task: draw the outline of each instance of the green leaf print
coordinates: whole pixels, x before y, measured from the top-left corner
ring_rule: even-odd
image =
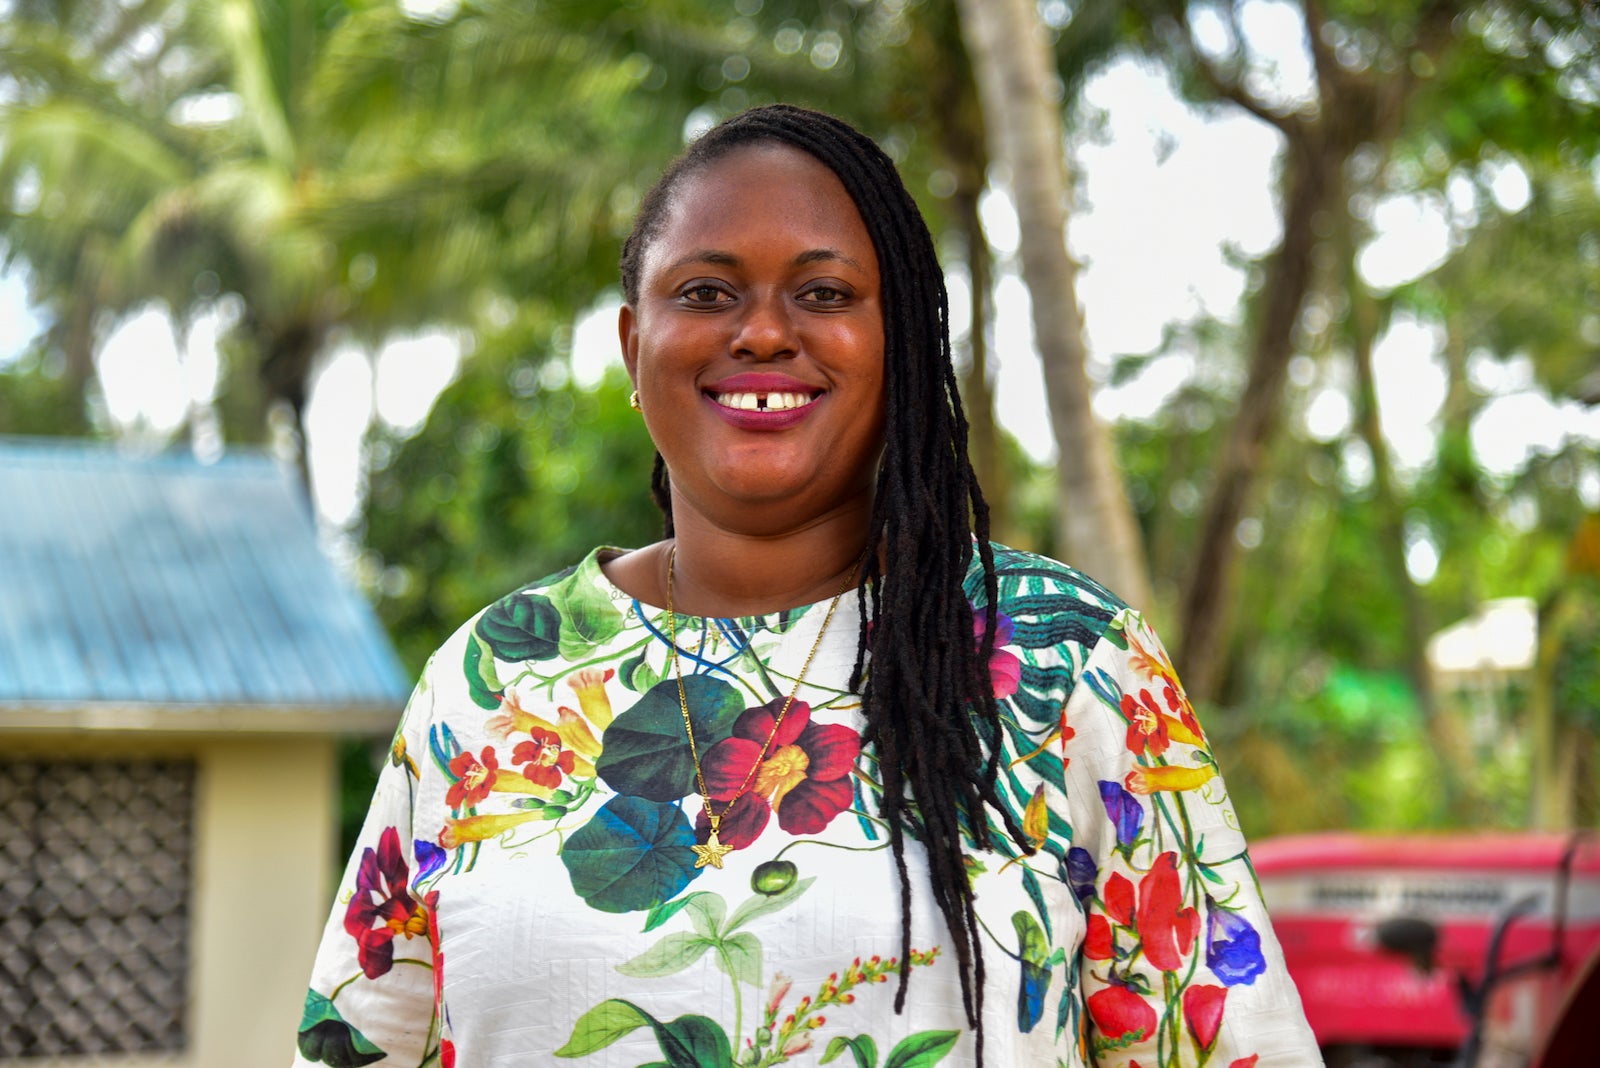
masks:
[[[673,1068],[733,1068],[731,1044],[726,1034],[718,1024],[706,1017],[697,1015],[685,1015],[667,1024],[656,1024],[657,1038],[667,1062]]]
[[[641,693],[648,690],[661,681],[661,677],[648,663],[646,658],[648,647],[642,649],[635,655],[622,662],[617,670],[619,679],[626,688]]]
[[[596,763],[597,774],[617,793],[663,802],[677,800],[696,790],[694,762],[683,721],[677,679],[667,679],[647,691],[632,708],[617,716],[606,730],[604,750]],[[745,706],[737,690],[724,680],[696,674],[682,679],[697,744],[702,754],[731,735],[733,723]]]
[[[1012,917],[1013,926],[1018,938],[1021,969],[1017,1007],[1018,1030],[1029,1034],[1042,1018],[1045,997],[1051,977],[1051,970],[1048,964],[1049,945],[1036,919],[1029,912],[1018,910]]]
[[[556,1056],[566,1058],[586,1056],[606,1047],[641,1027],[654,1023],[653,1018],[630,1003],[619,999],[611,999],[601,1003],[579,1018],[567,1043],[555,1051]]]
[[[809,876],[795,882],[779,893],[772,895],[757,894],[749,898],[737,907],[727,923],[725,931],[732,932],[751,920],[770,914],[785,908],[805,892],[815,881],[815,876]]]
[[[635,978],[657,978],[682,972],[709,951],[716,950],[716,967],[736,981],[755,986],[760,985],[763,955],[759,941],[749,933],[730,934],[722,928],[727,908],[720,894],[697,892],[680,899],[662,921],[681,908],[690,921],[694,930],[666,935],[645,952],[617,967],[617,971]],[[652,910],[652,917],[666,909]]]
[[[470,698],[475,704],[484,709],[493,710],[499,707],[504,688],[496,675],[493,656],[487,654],[487,642],[474,632],[467,638],[463,669]]]
[[[877,1051],[875,1042],[870,1036],[863,1034],[852,1038],[837,1036],[830,1041],[819,1063],[826,1064],[834,1060],[847,1049],[853,1054],[856,1068],[877,1068]]]
[[[661,926],[689,904],[693,900],[701,896],[703,892],[697,892],[654,906],[647,914],[646,921],[641,933],[647,933]]]
[[[701,892],[686,896],[686,912],[695,930],[707,938],[714,938],[719,936],[726,913],[726,905],[721,895],[709,892]]]
[[[558,642],[560,654],[569,661],[579,661],[590,655],[592,648],[609,641],[623,630],[625,616],[596,583],[599,576],[599,567],[596,557],[590,556],[571,576],[548,588],[547,594],[562,622]]]
[[[747,931],[727,938],[718,944],[717,967],[733,979],[751,986],[759,986],[761,981],[763,954],[762,947],[758,939]]]
[[[552,659],[559,655],[561,617],[554,605],[543,595],[518,591],[503,598],[485,611],[475,627],[475,632],[486,644],[496,658],[507,663]]]
[[[1052,927],[1050,915],[1037,877],[1031,868],[1024,866],[1022,870],[1022,883],[1025,890],[1033,904],[1043,925],[1045,941],[1049,942],[1052,938]]]
[[[684,970],[697,961],[718,943],[713,939],[693,932],[676,932],[665,936],[649,949],[628,961],[616,966],[619,973],[636,978],[657,978],[675,974]]]
[[[884,1068],[929,1068],[944,1058],[954,1047],[960,1035],[960,1031],[926,1031],[907,1036],[896,1045],[885,1062]]]
[[[647,910],[677,895],[698,874],[692,849],[695,839],[688,819],[678,805],[619,795],[606,802],[590,821],[569,837],[561,854],[575,890],[591,907],[608,912],[619,913]]]
[[[360,1068],[384,1059],[386,1053],[342,1018],[332,1001],[314,990],[308,990],[298,1034],[298,1050],[308,1061],[328,1065],[332,1068]]]
[[[556,1056],[570,1058],[586,1056],[606,1047],[642,1026],[650,1026],[654,1031],[668,1068],[733,1068],[732,1050],[728,1037],[719,1025],[704,1016],[688,1015],[663,1023],[631,1003],[616,998],[600,1004],[580,1018],[569,1041],[555,1052]]]

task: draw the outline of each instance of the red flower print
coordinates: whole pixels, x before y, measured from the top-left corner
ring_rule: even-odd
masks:
[[[848,777],[860,753],[860,736],[847,726],[813,724],[807,703],[795,700],[775,735],[772,730],[786,699],[780,697],[765,705],[747,709],[736,719],[732,736],[706,750],[701,767],[712,802],[724,802],[736,796],[748,779],[751,785],[721,820],[719,841],[738,849],[752,844],[765,827],[770,814],[776,813],[780,827],[791,835],[819,834],[835,816],[849,808],[854,798]],[[703,808],[697,818],[697,832],[702,841],[710,830]],[[763,760],[763,744],[772,736]]]
[[[1181,969],[1183,959],[1194,943],[1200,924],[1199,914],[1192,908],[1182,907],[1182,892],[1176,868],[1176,853],[1169,851],[1161,854],[1140,882],[1136,921],[1145,955],[1152,965],[1165,973]]]
[[[1254,1068],[1259,1058],[1259,1054],[1253,1054],[1246,1057],[1237,1059],[1230,1063],[1229,1068]]]
[[[435,890],[427,894],[425,900],[427,911],[427,934],[431,949],[434,1007],[435,1020],[447,1022],[447,1014],[444,1007],[443,990],[443,958],[438,923],[438,912],[439,892]],[[441,1068],[455,1068],[455,1051],[452,1040],[443,1036],[440,1046]]]
[[[1113,933],[1109,923],[1103,915],[1092,914],[1088,917],[1084,948],[1085,956],[1093,960],[1102,960],[1111,959],[1114,955]]]
[[[449,769],[454,781],[447,792],[446,802],[453,809],[474,807],[488,796],[498,774],[498,760],[492,747],[485,746],[480,757],[476,757],[469,751],[460,753],[449,762]]]
[[[1157,1022],[1156,1012],[1146,1000],[1128,987],[1114,983],[1088,997],[1085,1002],[1091,1018],[1103,1037],[1111,1041],[1138,1041],[1153,1035]]]
[[[427,934],[431,950],[434,996],[434,1008],[436,1016],[442,1020],[443,993],[442,954],[437,918],[439,892],[435,890],[426,895],[425,902],[427,909]]]
[[[1148,754],[1159,757],[1169,747],[1169,736],[1166,723],[1156,702],[1149,690],[1141,689],[1137,699],[1131,695],[1123,695],[1120,707],[1122,713],[1129,723],[1126,741],[1127,748],[1136,755]]]
[[[1004,649],[1010,643],[1014,634],[1014,622],[1008,615],[997,611],[993,648],[988,667],[993,693],[997,699],[1009,696],[1016,692],[1020,683],[1021,661],[1016,655]],[[980,647],[986,631],[986,610],[975,608],[973,613],[974,633]]]
[[[563,749],[561,736],[556,732],[535,727],[530,730],[531,740],[520,743],[513,750],[512,758],[514,763],[525,765],[521,772],[529,781],[538,785],[553,788],[560,786],[563,773],[571,773],[575,764],[575,754],[570,750]]]
[[[1185,990],[1182,996],[1182,1005],[1185,1022],[1197,1046],[1202,1050],[1208,1050],[1216,1040],[1222,1019],[1227,992],[1227,987],[1208,985],[1194,985]]]
[[[390,971],[393,965],[393,940],[401,935],[409,939],[427,933],[428,921],[425,911],[408,890],[409,869],[404,859],[397,830],[389,826],[382,833],[376,850],[369,846],[363,852],[356,875],[356,888],[346,912],[344,928],[358,943],[358,962],[368,979],[376,979]]]
[[[1204,744],[1204,738],[1201,726],[1186,695],[1173,678],[1163,678],[1163,696],[1170,711],[1176,714],[1181,722],[1198,741],[1193,744]]]
[[[1132,883],[1120,873],[1113,873],[1105,884],[1104,897],[1107,913],[1118,925],[1126,927],[1133,925],[1135,906],[1135,892]]]

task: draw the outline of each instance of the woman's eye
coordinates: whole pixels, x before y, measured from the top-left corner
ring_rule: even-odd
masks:
[[[682,291],[681,296],[690,303],[704,304],[716,303],[725,296],[719,287],[707,284],[696,284],[688,287]]]
[[[819,285],[805,291],[804,298],[812,303],[830,304],[842,302],[849,296],[841,289],[833,286]]]

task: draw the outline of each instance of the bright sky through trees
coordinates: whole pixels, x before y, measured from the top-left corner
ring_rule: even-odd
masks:
[[[1233,112],[1203,114],[1176,98],[1162,70],[1148,61],[1122,59],[1096,74],[1084,88],[1085,107],[1102,112],[1104,136],[1073,145],[1081,196],[1071,223],[1070,245],[1085,264],[1081,287],[1092,359],[1102,374],[1117,355],[1156,349],[1166,326],[1207,315],[1236,319],[1246,281],[1237,261],[1264,255],[1278,238],[1272,174],[1278,138],[1264,125]],[[454,335],[438,332],[392,340],[375,358],[351,345],[337,349],[320,370],[306,419],[319,513],[335,527],[351,523],[359,512],[359,444],[371,417],[402,427],[417,426],[455,370],[462,342]],[[163,436],[181,423],[191,404],[207,405],[217,385],[216,341],[227,313],[197,321],[184,347],[161,311],[150,307],[123,320],[98,354],[108,413],[117,426]],[[1473,446],[1488,470],[1504,474],[1521,467],[1533,450],[1554,450],[1568,436],[1600,442],[1600,413],[1571,401],[1554,405],[1514,363],[1476,368],[1477,383],[1493,396],[1474,425]],[[1432,456],[1434,425],[1446,388],[1436,329],[1403,317],[1379,341],[1375,359],[1383,430],[1401,470],[1420,468]],[[1011,264],[1003,270],[997,288],[993,357],[998,365],[998,408],[1009,431],[1039,460],[1054,453],[1038,360],[1033,350],[1026,291]],[[1380,291],[1408,281],[1442,262],[1452,239],[1452,198],[1392,197],[1372,207],[1376,237],[1360,255],[1360,271]],[[1279,99],[1296,99],[1310,74],[1297,17],[1284,4],[1244,4],[1244,30],[1262,54],[1276,57],[1272,94]],[[1106,418],[1147,418],[1195,372],[1194,358],[1178,353],[1155,360],[1129,383],[1099,389],[1095,407]],[[617,359],[614,298],[586,316],[575,328],[572,373],[580,383],[593,381]],[[0,275],[0,363],[15,356],[41,326],[26,308],[21,275]],[[1329,379],[1304,414],[1309,433],[1325,441],[1343,434],[1352,418],[1346,382]],[[1005,197],[991,194],[983,205],[984,224],[1003,264],[1017,249],[1016,220]],[[1528,177],[1512,163],[1492,174],[1490,186],[1502,209],[1515,210],[1528,199]],[[967,328],[966,280],[951,277],[953,328],[958,336]],[[1578,487],[1589,507],[1600,506],[1600,485]],[[1202,42],[1225,29],[1202,22],[1196,28]]]

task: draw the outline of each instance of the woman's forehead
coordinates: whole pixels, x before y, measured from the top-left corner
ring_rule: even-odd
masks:
[[[863,217],[836,174],[817,158],[797,148],[780,143],[760,142],[735,149],[684,175],[673,187],[661,228],[652,244],[693,244],[718,239],[749,238],[754,232],[814,235],[823,246],[848,245],[859,255],[875,256]]]

